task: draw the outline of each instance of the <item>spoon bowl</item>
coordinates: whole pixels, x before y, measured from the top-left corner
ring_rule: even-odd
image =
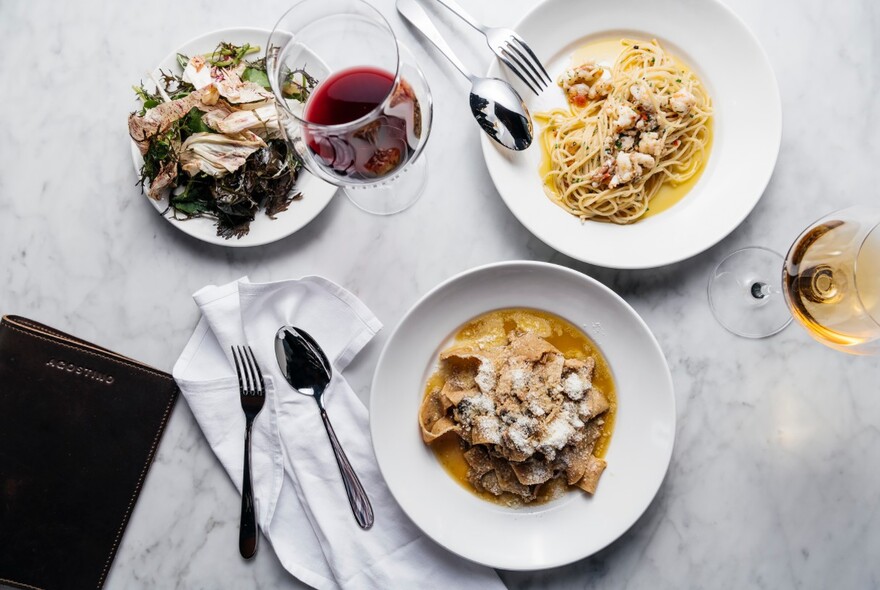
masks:
[[[323,393],[332,378],[332,368],[325,354],[318,344],[307,332],[291,326],[284,326],[277,332],[275,343],[276,358],[283,375],[294,390],[301,394],[315,397],[319,404],[323,409]]]
[[[497,78],[473,77],[470,96],[470,104],[471,110],[480,127],[494,140],[508,149],[518,151],[526,149],[532,143],[533,129],[529,112],[521,97],[510,84]]]

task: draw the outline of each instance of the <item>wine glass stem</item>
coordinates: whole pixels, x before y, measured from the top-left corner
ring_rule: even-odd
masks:
[[[756,299],[763,299],[771,294],[771,287],[766,283],[757,281],[752,284],[751,289],[751,295]]]

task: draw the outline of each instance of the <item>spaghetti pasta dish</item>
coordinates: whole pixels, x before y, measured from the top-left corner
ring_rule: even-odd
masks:
[[[544,125],[541,136],[546,161],[543,170],[543,181],[551,198],[564,209],[584,220],[591,219],[623,224],[632,223],[646,214],[652,199],[665,183],[678,185],[694,177],[701,169],[707,156],[712,112],[711,100],[699,79],[678,61],[663,50],[656,40],[650,42],[622,39],[622,51],[609,69],[590,59],[563,72],[558,81],[570,106],[536,114],[536,118]]]

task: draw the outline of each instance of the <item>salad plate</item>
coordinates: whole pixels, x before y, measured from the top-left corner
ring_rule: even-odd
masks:
[[[758,203],[770,179],[780,146],[782,129],[781,102],[776,78],[764,50],[745,23],[718,0],[682,3],[675,0],[604,2],[596,0],[547,0],[536,6],[514,27],[529,43],[547,69],[554,82],[538,96],[528,92],[514,76],[493,63],[487,75],[504,77],[520,90],[532,115],[556,108],[567,108],[566,96],[556,82],[578,56],[591,57],[589,46],[622,39],[657,40],[669,53],[682,61],[703,81],[713,105],[711,143],[701,176],[679,201],[666,210],[625,225],[578,219],[547,197],[542,179],[542,146],[539,137],[544,124],[536,121],[535,142],[524,152],[510,153],[482,137],[482,150],[490,176],[506,205],[525,227],[545,243],[571,258],[605,267],[623,269],[651,268],[678,262],[707,250],[733,231]]]
[[[245,247],[265,245],[282,239],[303,228],[323,211],[336,191],[337,187],[315,177],[300,166],[290,195],[300,195],[292,200],[288,208],[271,217],[261,207],[244,235],[225,237],[219,235],[216,220],[208,216],[187,218],[180,215],[175,216],[169,206],[168,190],[160,199],[154,199],[146,195],[150,183],[145,182],[144,197],[171,224],[185,233],[204,242],[231,247]],[[207,33],[185,43],[167,55],[158,65],[151,75],[158,80],[164,72],[172,72],[179,75],[183,70],[178,60],[178,54],[189,56],[209,54],[223,42],[260,48],[246,57],[249,61],[263,58],[270,31],[257,28],[228,28]],[[132,139],[131,144],[132,159],[136,173],[140,176],[144,160],[136,143]],[[146,75],[142,81],[145,88],[154,88],[157,84]],[[139,100],[136,110],[142,108]]]
[[[627,303],[607,287],[577,271],[543,262],[511,261],[475,268],[449,279],[429,292],[408,311],[388,340],[380,356],[372,385],[370,403],[370,429],[377,462],[390,490],[409,518],[436,542],[463,557],[492,567],[513,570],[533,570],[560,566],[594,554],[624,534],[647,509],[661,485],[670,462],[675,434],[675,398],[670,373],[661,348],[645,323]],[[559,316],[586,334],[607,361],[616,388],[616,416],[605,459],[608,464],[593,497],[575,488],[544,504],[511,507],[489,502],[462,486],[445,469],[419,433],[420,406],[440,352],[449,344],[452,336],[475,317],[504,308],[527,308]]]

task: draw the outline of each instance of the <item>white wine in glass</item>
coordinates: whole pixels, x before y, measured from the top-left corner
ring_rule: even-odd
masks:
[[[800,235],[784,258],[766,249],[757,247],[742,249],[728,256],[716,268],[709,282],[709,298],[713,313],[722,325],[734,334],[756,338],[769,336],[778,332],[788,324],[792,316],[819,342],[841,351],[853,354],[880,354],[880,211],[859,207],[853,207],[827,215],[813,224]],[[782,266],[781,286],[777,273]]]
[[[786,301],[794,317],[820,342],[845,352],[864,353],[876,352],[880,343],[880,229],[876,218],[852,208],[825,218],[806,231],[793,245],[786,260],[783,278]]]

